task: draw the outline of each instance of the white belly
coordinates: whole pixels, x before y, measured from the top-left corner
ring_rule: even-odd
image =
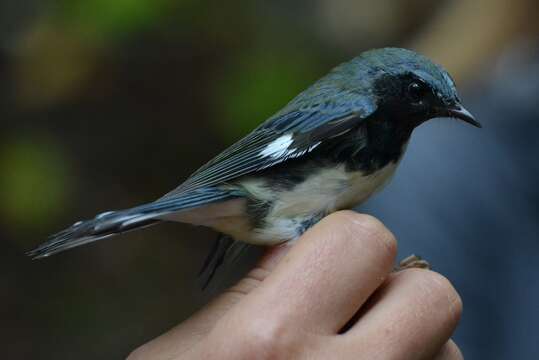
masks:
[[[399,163],[391,163],[375,173],[366,176],[359,172],[349,173],[349,182],[350,186],[342,193],[337,197],[335,210],[352,208],[364,202],[374,193],[382,189],[391,179]]]
[[[270,245],[297,238],[300,234],[299,230],[302,224],[312,219],[314,215],[324,216],[337,210],[352,208],[362,203],[375,192],[383,187],[393,175],[398,164],[390,163],[389,165],[370,175],[364,175],[360,171],[348,172],[343,165],[335,167],[321,169],[313,174],[302,183],[290,190],[275,192],[269,191],[261,179],[253,179],[245,181],[241,185],[256,198],[267,201],[273,204],[264,221],[265,225],[262,229],[255,229],[249,241],[253,243]]]

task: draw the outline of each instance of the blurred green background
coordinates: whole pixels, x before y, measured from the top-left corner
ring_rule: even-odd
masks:
[[[205,302],[209,295],[201,293],[194,278],[215,234],[209,230],[171,223],[65,253],[43,261],[31,261],[22,254],[68,224],[102,211],[127,207],[153,200],[177,185],[204,162],[283,106],[288,100],[335,65],[373,46],[407,46],[421,51],[447,66],[464,89],[480,79],[480,70],[516,38],[536,33],[535,27],[523,21],[534,8],[532,1],[476,1],[380,0],[375,2],[343,0],[287,1],[102,0],[0,1],[0,190],[1,287],[0,332],[4,359],[115,359],[124,357],[134,348],[178,323]]]

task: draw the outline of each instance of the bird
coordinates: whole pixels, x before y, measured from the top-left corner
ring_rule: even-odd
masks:
[[[441,117],[454,118],[478,127],[482,126],[461,103],[454,80],[444,68],[417,52],[401,48],[380,48],[366,51],[349,61],[338,65],[248,134],[201,167],[176,188],[155,201],[123,210],[103,212],[92,219],[81,221],[49,237],[48,241],[26,253],[33,258],[40,258],[115,235],[169,221],[173,221],[208,227],[222,234],[204,264],[208,283],[226,258],[233,257],[248,244],[270,246],[286,243],[290,244],[321,219],[333,212],[358,206],[389,182],[401,160],[414,129],[428,120]]]

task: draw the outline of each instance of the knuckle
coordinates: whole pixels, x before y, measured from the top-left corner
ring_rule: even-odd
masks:
[[[361,234],[365,241],[370,241],[377,244],[382,245],[382,249],[387,252],[387,254],[392,259],[396,256],[397,250],[397,242],[393,233],[379,220],[373,216],[366,214],[361,214],[351,211],[347,211],[342,215],[345,216],[350,230],[357,234]]]
[[[284,358],[289,354],[294,352],[296,341],[296,337],[290,327],[281,322],[273,320],[261,319],[257,321],[251,321],[245,328],[244,336],[241,337],[242,346],[247,352],[256,354],[256,359],[275,359]]]

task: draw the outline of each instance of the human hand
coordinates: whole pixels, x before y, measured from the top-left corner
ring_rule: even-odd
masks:
[[[282,246],[270,250],[255,269],[236,285],[226,291],[197,313],[171,330],[137,349],[129,356],[129,360],[153,359],[401,359],[405,360],[426,359],[463,359],[457,346],[450,339],[460,317],[462,306],[460,298],[447,279],[433,271],[413,269],[391,272],[396,254],[396,242],[394,236],[375,218],[348,211],[343,211],[328,216],[307,232],[292,246]]]

